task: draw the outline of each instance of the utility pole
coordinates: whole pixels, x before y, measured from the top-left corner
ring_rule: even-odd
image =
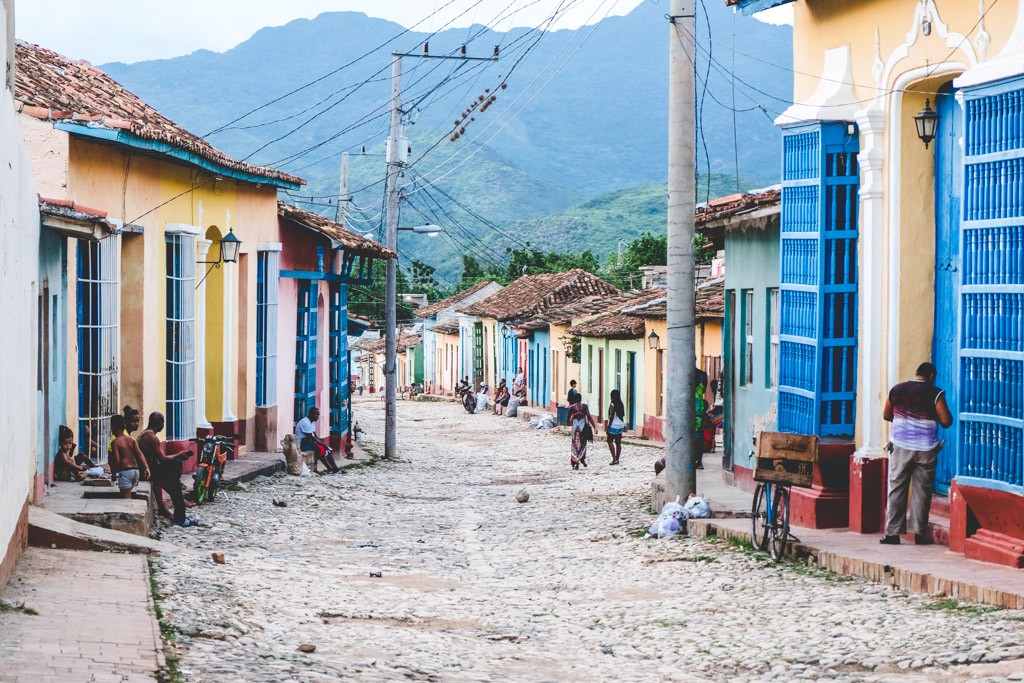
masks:
[[[669,352],[666,384],[667,414],[666,475],[667,494],[670,500],[678,496],[682,501],[697,488],[693,459],[695,440],[695,423],[693,385],[696,367],[694,327],[694,306],[695,288],[693,252],[695,198],[695,87],[694,82],[695,0],[670,0],[670,38],[668,188],[668,272],[667,348]]]
[[[385,297],[385,332],[386,336],[385,357],[385,459],[397,459],[396,431],[397,391],[397,265],[397,243],[400,193],[399,178],[405,165],[406,150],[399,147],[406,144],[402,134],[402,111],[401,92],[402,57],[470,61],[497,61],[499,48],[495,45],[493,57],[482,58],[467,56],[464,44],[459,55],[429,55],[428,43],[424,43],[422,54],[416,54],[393,52],[391,112],[390,129],[387,148],[386,210],[386,247],[396,254],[395,259],[387,259]]]

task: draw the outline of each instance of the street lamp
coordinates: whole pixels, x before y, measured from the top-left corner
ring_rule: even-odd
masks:
[[[417,234],[421,234],[430,237],[436,237],[442,232],[442,228],[440,226],[433,224],[428,224],[412,227],[398,227],[398,231],[411,231]]]
[[[650,333],[647,338],[648,344],[650,350],[659,350],[660,346],[660,338],[658,334],[652,329]]]
[[[930,100],[926,98],[926,102],[924,107],[914,118],[918,137],[923,141],[927,149],[930,142],[934,139],[939,119],[939,115],[930,107]]]
[[[221,263],[237,263],[239,253],[242,241],[234,235],[233,230],[229,228],[229,234],[221,238],[219,242],[220,248],[217,260],[209,261],[197,261],[197,264],[203,264],[210,265],[210,268],[196,286],[198,288],[214,268],[220,268]]]

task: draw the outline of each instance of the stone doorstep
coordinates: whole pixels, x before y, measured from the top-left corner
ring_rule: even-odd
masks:
[[[78,483],[61,482],[47,489],[47,494],[40,505],[41,509],[81,523],[146,537],[152,523],[152,510],[149,482],[140,482],[131,499],[123,499],[117,490],[104,487],[84,486]]]
[[[38,507],[29,507],[29,544],[35,547],[81,550],[110,551],[136,553],[170,552],[175,549],[174,545],[153,540],[148,537],[101,527],[78,521]]]
[[[797,528],[797,537],[810,539],[799,543],[788,542],[785,554],[788,559],[808,562],[822,569],[887,585],[912,593],[955,598],[1010,609],[1024,609],[1024,571],[970,561],[952,553],[940,546],[890,546],[858,550],[855,546],[865,542],[877,544],[878,535],[863,535],[841,530],[819,531]],[[687,520],[690,536],[734,537],[750,543],[751,535],[748,521],[712,518]],[[838,541],[839,549],[826,549],[828,540]],[[884,554],[884,559],[870,557]]]

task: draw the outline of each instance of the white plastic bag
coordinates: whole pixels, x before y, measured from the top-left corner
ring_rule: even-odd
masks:
[[[678,503],[678,496],[675,502],[669,502],[664,505],[658,517],[650,527],[644,538],[653,537],[662,538],[680,533],[684,527],[687,513],[684,507]]]
[[[711,517],[711,513],[709,505],[705,498],[699,496],[695,496],[686,501],[683,507],[688,518],[693,518],[698,519]]]
[[[511,397],[509,401],[505,415],[508,417],[517,417],[518,407],[520,403],[520,399],[517,397]]]
[[[311,477],[312,473],[306,464],[303,462],[300,476],[305,477]]]
[[[539,423],[539,419],[535,417],[529,420],[529,425],[532,427],[538,427]]]
[[[85,474],[90,477],[102,477],[105,473],[102,467],[94,467],[86,469]]]
[[[537,425],[538,429],[551,429],[554,425],[554,420],[551,415],[545,413],[540,419]]]

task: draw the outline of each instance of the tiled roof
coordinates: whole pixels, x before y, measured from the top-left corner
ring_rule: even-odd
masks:
[[[394,258],[395,254],[379,243],[361,236],[346,229],[338,223],[319,215],[285,203],[278,200],[278,211],[279,217],[320,233],[339,243],[348,251],[355,254],[371,256],[381,258]]]
[[[695,294],[695,318],[699,321],[703,320],[720,319],[724,317],[724,278],[713,278],[698,284]],[[664,319],[667,315],[667,296],[663,295],[643,303],[623,309],[623,313],[644,318],[655,318]]]
[[[637,291],[624,291],[614,295],[606,296],[591,296],[556,306],[541,313],[520,324],[519,327],[527,331],[543,329],[552,324],[569,324],[572,320],[620,310],[625,306],[635,306],[654,298],[664,295],[664,289],[649,289]]]
[[[610,312],[596,317],[569,328],[567,331],[570,335],[612,339],[635,339],[643,336],[645,325],[643,316],[625,313],[622,311],[665,297],[666,291],[660,288],[654,288],[633,293],[635,296],[614,306]]]
[[[420,318],[429,318],[446,309],[466,299],[494,282],[491,280],[485,280],[477,283],[466,289],[459,292],[452,296],[433,303],[415,310],[414,315]]]
[[[107,212],[78,204],[69,200],[47,198],[39,197],[39,212],[44,216],[51,216],[84,223],[90,223],[103,228],[111,234],[117,231],[119,225],[107,220]]]
[[[22,41],[16,41],[15,105],[18,112],[40,119],[81,125],[87,127],[126,131],[141,139],[162,142],[225,168],[294,185],[305,184],[302,179],[272,168],[264,167],[233,159],[165,117],[103,72],[84,61],[71,60],[53,51]]]
[[[362,350],[371,353],[383,353],[386,349],[386,337],[381,337],[378,339],[373,339],[361,340],[353,344],[352,348]],[[404,353],[407,347],[417,345],[423,340],[420,335],[402,332],[397,339],[397,353]]]
[[[695,223],[698,227],[714,221],[739,215],[772,205],[778,205],[781,200],[781,190],[777,185],[760,190],[756,190],[742,194],[735,194],[711,200],[705,204],[698,206],[695,213]]]
[[[522,276],[493,295],[461,310],[463,314],[490,317],[500,321],[511,321],[532,316],[565,302],[589,296],[618,294],[620,290],[601,279],[581,269],[575,269],[566,272]]]
[[[427,329],[437,334],[457,334],[459,330],[459,323],[457,319],[453,320],[450,320]]]

